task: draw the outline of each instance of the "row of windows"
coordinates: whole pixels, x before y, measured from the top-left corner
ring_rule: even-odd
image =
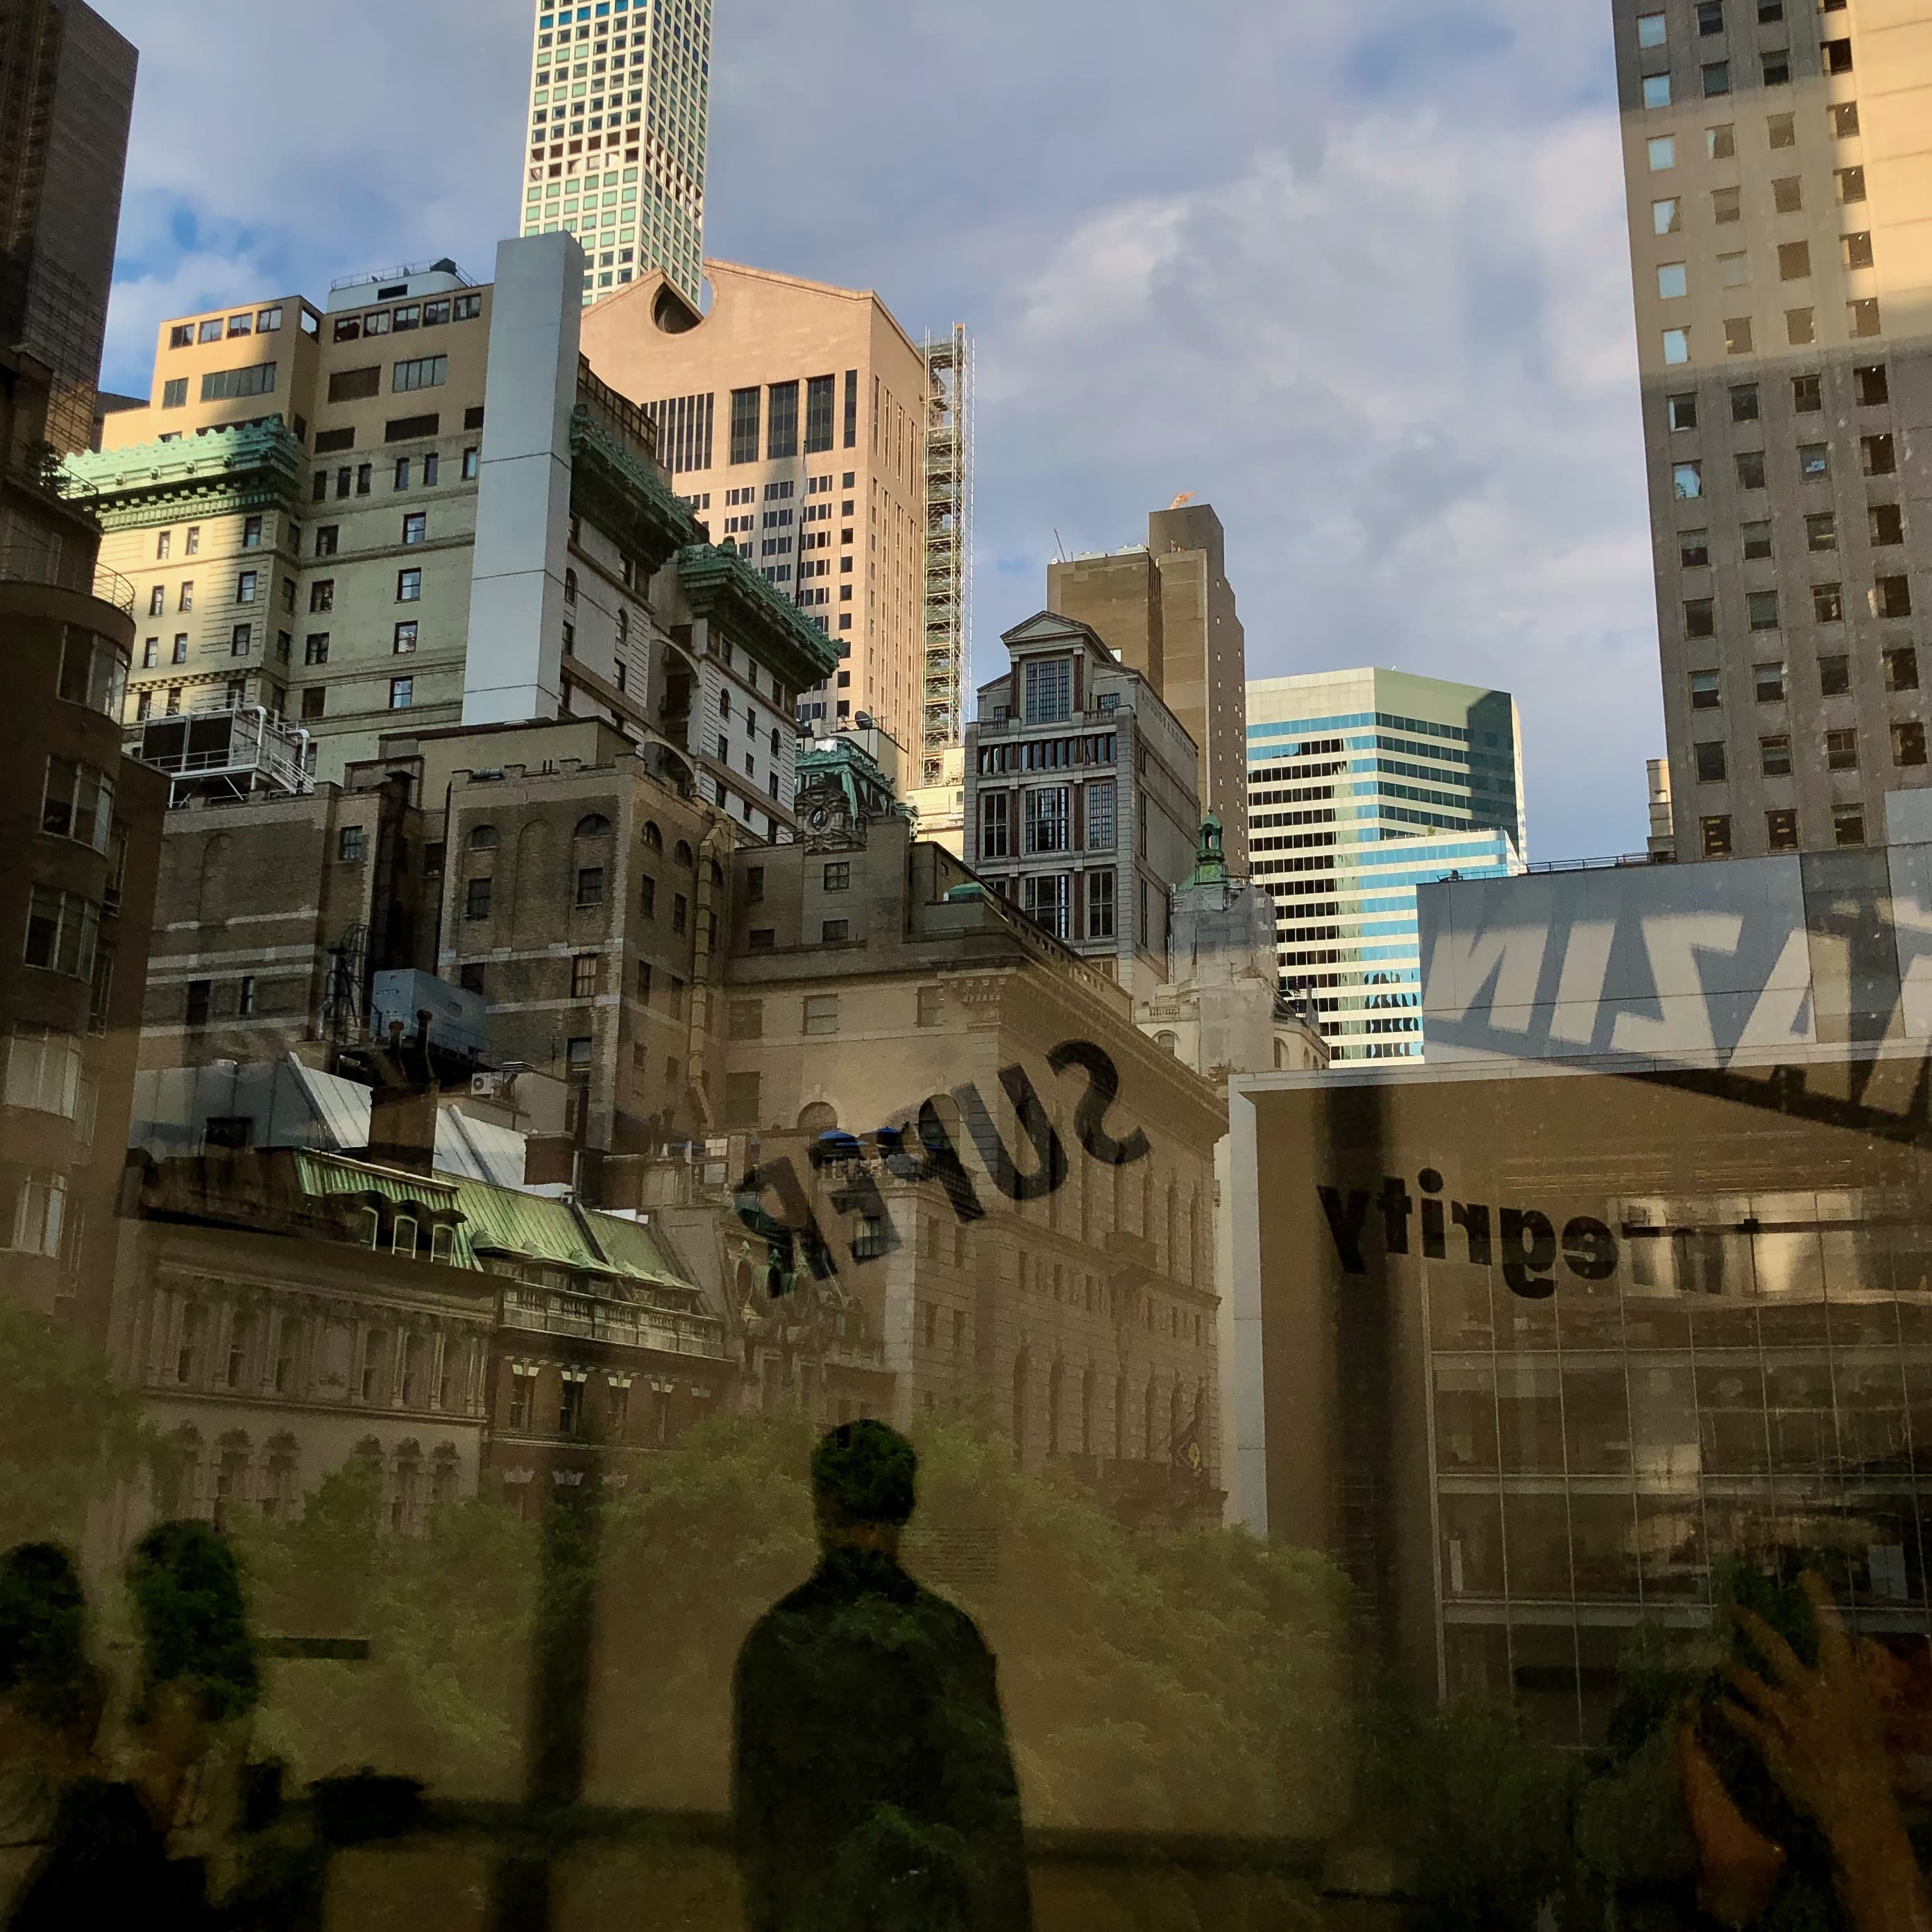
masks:
[[[1708,126],[1705,130],[1706,159],[1714,163],[1736,158],[1736,124],[1729,122]],[[1766,124],[1768,147],[1773,151],[1796,148],[1798,139],[1796,115],[1786,112],[1768,116]],[[1646,156],[1650,171],[1660,173],[1675,168],[1679,158],[1676,135],[1650,136],[1646,142]],[[1828,109],[1832,134],[1838,139],[1852,138],[1861,132],[1856,101],[1832,104]]]
[[[1922,766],[1928,762],[1926,728],[1922,722],[1910,720],[1894,722],[1889,728],[1892,766],[1899,768]],[[1853,728],[1828,730],[1822,735],[1827,768],[1835,772],[1860,769],[1859,733]],[[1723,740],[1704,740],[1693,744],[1694,770],[1700,783],[1724,783],[1729,777],[1727,747]],[[1792,739],[1788,733],[1762,735],[1758,740],[1760,770],[1764,776],[1789,776],[1792,771]]]
[[[482,299],[481,292],[472,292],[336,317],[332,327],[332,340],[340,343],[480,317]]]
[[[1726,858],[1734,855],[1733,820],[1730,814],[1712,814],[1700,818],[1700,850],[1704,858]],[[1832,808],[1833,841],[1838,847],[1858,847],[1866,843],[1866,813],[1862,802],[1836,804]],[[1797,851],[1800,845],[1798,815],[1795,809],[1768,809],[1765,814],[1768,849],[1774,852]]]
[[[1879,337],[1883,332],[1877,298],[1850,298],[1845,303],[1847,334],[1853,339]],[[1748,316],[1725,319],[1722,325],[1726,355],[1748,357],[1759,352],[1752,318]],[[1793,347],[1810,346],[1818,340],[1815,309],[1808,305],[1784,311],[1786,345]],[[1684,364],[1692,360],[1691,330],[1687,326],[1667,328],[1662,332],[1663,360],[1668,367]],[[1664,264],[1658,271],[1660,291],[1668,278],[1675,284],[1668,292],[1683,295],[1683,264]],[[1847,248],[1862,242],[1869,254],[1869,236],[1849,236],[1842,238]],[[1809,274],[1808,248],[1802,273]]]
[[[1864,166],[1852,164],[1833,170],[1834,196],[1837,206],[1855,207],[1868,199]],[[1743,221],[1742,188],[1724,185],[1708,191],[1712,226],[1722,227]],[[1683,232],[1686,197],[1675,196],[1654,198],[1652,205],[1653,236],[1664,237]],[[1772,212],[1780,215],[1802,213],[1804,208],[1803,177],[1795,175],[1772,178]]]
[[[1890,692],[1907,692],[1920,688],[1916,647],[1906,644],[1886,648],[1880,655],[1885,688]],[[1753,694],[1758,703],[1782,703],[1789,696],[1787,665],[1783,660],[1761,662],[1753,666]],[[1828,654],[1818,658],[1819,694],[1826,697],[1848,694],[1851,688],[1850,659],[1846,654]],[[1720,708],[1723,698],[1720,674],[1714,669],[1693,670],[1688,676],[1691,710],[1708,710]]]
[[[1868,478],[1896,474],[1897,460],[1894,440],[1888,431],[1864,436],[1858,439],[1862,472]],[[1800,444],[1796,450],[1797,478],[1804,482],[1828,482],[1832,476],[1831,446],[1825,442]],[[1765,450],[1757,449],[1734,452],[1733,468],[1738,489],[1756,491],[1768,488]],[[1701,460],[1688,460],[1672,464],[1672,495],[1676,501],[1697,500],[1706,494],[1704,466]]]
[[[988,859],[1084,850],[1112,850],[1116,839],[1116,785],[1112,779],[1091,782],[1082,787],[1052,786],[982,794],[980,803],[981,856]]]
[[[1894,502],[1868,506],[1868,538],[1873,548],[1894,548],[1904,542],[1902,506]],[[1824,512],[1804,514],[1805,549],[1812,554],[1829,555],[1838,550],[1839,532],[1836,512]],[[1741,557],[1745,562],[1771,560],[1774,554],[1773,524],[1768,519],[1742,523],[1738,532]],[[1700,528],[1678,532],[1678,560],[1682,568],[1704,570],[1711,567],[1708,530]]]
[[[1898,620],[1910,616],[1913,608],[1909,578],[1902,574],[1879,578],[1865,593],[1870,614],[1876,620]],[[1747,590],[1744,600],[1748,628],[1754,631],[1774,631],[1781,626],[1780,593],[1775,590]],[[1843,585],[1834,582],[1812,584],[1810,621],[1820,625],[1836,625],[1844,621]],[[1684,634],[1687,639],[1708,638],[1716,635],[1716,599],[1707,597],[1683,600]],[[1746,556],[1769,555],[1768,536],[1762,539],[1762,550],[1754,550],[1747,526]]]
[[[218,316],[200,321],[176,323],[170,326],[169,347],[175,349],[278,331],[282,326],[284,310],[278,304],[256,310],[230,314],[225,319]],[[314,320],[304,310],[300,320],[305,333],[315,334]]]
[[[1861,408],[1882,406],[1889,402],[1888,376],[1886,364],[1855,366],[1852,372],[1855,400]],[[1727,392],[1730,419],[1734,424],[1760,421],[1762,400],[1760,385],[1756,382],[1730,384]],[[1791,376],[1792,409],[1794,414],[1820,414],[1823,409],[1821,376],[1815,371]],[[1666,398],[1667,424],[1673,432],[1690,431],[1699,428],[1699,399],[1695,392],[1671,393]]]

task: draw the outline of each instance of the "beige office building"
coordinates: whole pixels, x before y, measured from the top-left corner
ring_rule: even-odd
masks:
[[[599,0],[572,8],[540,4],[534,13],[523,235],[569,232],[585,250],[582,301],[586,305],[660,269],[688,308],[698,307],[703,273],[703,222],[707,142],[711,0]]]
[[[663,276],[651,274],[585,314],[582,346],[602,377],[646,407],[658,424],[658,449],[676,488],[717,543],[728,539],[837,645],[841,660],[834,678],[800,698],[800,722],[838,727],[866,714],[904,748],[920,746],[925,659],[925,356],[878,296],[712,260],[704,266],[714,293],[709,312],[698,320],[672,297]]]
[[[1052,563],[1048,570],[1048,608],[1092,627],[1128,667],[1145,676],[1197,746],[1199,756],[1198,796],[1203,807],[1222,818],[1228,864],[1238,874],[1246,874],[1248,855],[1244,634],[1225,569],[1223,529],[1211,506],[1177,506],[1150,514],[1146,545]]]
[[[128,692],[128,722],[235,704],[261,704],[308,730],[322,777],[336,777],[406,711],[420,724],[460,722],[493,294],[445,262],[414,271],[344,279],[322,308],[292,293],[159,325],[148,406],[107,416],[100,452],[69,464],[80,488],[93,492],[105,530],[101,560],[134,585],[136,634]]]
[[[1670,793],[1678,856],[1720,857],[1880,842],[1885,794],[1931,778],[1922,668],[1932,591],[1932,0],[1615,0],[1614,14],[1660,632]]]

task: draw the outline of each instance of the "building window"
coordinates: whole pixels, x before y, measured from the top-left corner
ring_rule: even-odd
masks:
[[[797,455],[799,423],[799,384],[796,380],[770,386],[766,457],[769,460],[788,460]]]
[[[1790,775],[1790,740],[1788,733],[1764,735],[1760,738],[1760,768],[1763,776],[1784,776]]]
[[[244,622],[235,625],[231,629],[231,656],[242,656],[250,655],[252,646],[252,625]]]
[[[732,391],[730,398],[730,462],[734,464],[754,462],[759,459],[760,446],[759,435],[761,391],[758,386]]]
[[[836,994],[806,995],[802,1005],[802,1031],[808,1036],[836,1034],[838,1030],[838,996]]]
[[[334,585],[334,580],[317,580],[311,583],[309,608],[311,613],[332,611]]]
[[[1663,332],[1662,340],[1663,360],[1666,365],[1675,366],[1688,363],[1690,358],[1688,329],[1671,328]]]
[[[1864,816],[1862,802],[1835,806],[1833,812],[1834,843],[1840,847],[1862,846],[1865,842]]]
[[[1114,782],[1106,779],[1088,784],[1084,793],[1085,849],[1096,850],[1112,850],[1115,842],[1115,818],[1116,789]]]
[[[1867,198],[1864,169],[1860,166],[1852,166],[1834,171],[1838,199],[1841,206],[1864,202]],[[1862,833],[1859,840],[1854,842],[1862,842]]]
[[[1684,620],[1684,634],[1687,638],[1709,638],[1714,634],[1714,604],[1712,598],[1685,599],[1683,604]]]
[[[1115,938],[1115,877],[1110,870],[1087,873],[1085,878],[1087,938],[1090,940],[1106,940]]]
[[[392,391],[400,392],[442,386],[446,380],[446,356],[434,356],[395,363],[393,371]]]
[[[1061,852],[1069,849],[1070,841],[1070,788],[1061,786],[1030,789],[1023,794],[1023,851],[1029,854]]]
[[[1722,741],[1700,741],[1693,746],[1696,778],[1701,782],[1723,782],[1727,776],[1725,747]]]
[[[1674,495],[1679,500],[1696,500],[1702,495],[1701,462],[1694,460],[1675,464],[1672,471]]]
[[[1897,546],[1903,542],[1902,508],[1897,504],[1876,504],[1870,506],[1868,514],[1870,544],[1876,548]]]
[[[1718,708],[1721,703],[1719,674],[1715,670],[1695,670],[1689,674],[1689,689],[1691,708],[1698,710]]]
[[[413,512],[405,514],[403,520],[402,542],[406,547],[424,543],[427,538],[427,513]]]
[[[1693,392],[1670,394],[1666,399],[1667,418],[1670,428],[1674,432],[1695,430],[1697,426],[1696,399]]]
[[[1707,530],[1685,530],[1679,533],[1680,566],[1686,569],[1707,568],[1709,562]]]
[[[1886,689],[1894,692],[1916,690],[1920,688],[1916,647],[1908,645],[1888,649],[1881,654]]]
[[[1773,554],[1772,526],[1768,520],[1744,523],[1741,530],[1742,554],[1746,561],[1769,560]]]
[[[944,988],[938,986],[922,986],[916,989],[916,1024],[920,1028],[927,1029],[936,1028],[944,1023],[945,1009]]]
[[[1668,73],[1643,76],[1641,81],[1642,104],[1646,110],[1661,109],[1670,106],[1671,100],[1670,79]]]
[[[1731,820],[1728,814],[1704,817],[1700,820],[1702,856],[1708,860],[1730,856],[1732,850]]]
[[[1893,764],[1900,767],[1923,766],[1927,763],[1926,727],[1916,721],[1898,721],[1890,726]]]
[[[391,679],[389,687],[388,707],[393,710],[411,708],[413,702],[413,679],[410,676],[400,676]]]
[[[1912,608],[1909,578],[1903,574],[1878,578],[1869,595],[1873,615],[1881,619],[1898,619],[1910,616]]]
[[[687,931],[688,920],[688,900],[684,894],[674,894],[671,920],[671,930],[674,934],[682,934]]]
[[[1821,695],[1829,697],[1848,694],[1850,688],[1849,656],[1841,654],[1822,656],[1818,661]]]
[[[422,572],[419,567],[402,570],[398,574],[396,602],[419,601],[422,589]]]
[[[1003,858],[1012,856],[1010,807],[1012,794],[1004,792],[982,794],[980,800],[981,837],[981,856],[988,858]]]
[[[1773,852],[1798,850],[1798,838],[1796,811],[1790,808],[1767,810],[1766,815],[1768,847]]]
[[[1782,702],[1786,696],[1786,665],[1783,661],[1760,662],[1754,667],[1755,697],[1760,703]]]
[[[1748,621],[1752,630],[1767,630],[1778,628],[1779,620],[1778,596],[1774,590],[1750,591],[1747,595]]]
[[[1828,768],[1833,770],[1856,770],[1858,766],[1858,734],[1855,729],[1846,728],[1827,730],[1826,739]]]
[[[1024,718],[1028,724],[1062,722],[1070,716],[1072,680],[1072,661],[1070,657],[1028,661],[1024,666]]]
[[[392,651],[395,654],[413,653],[417,648],[418,628],[416,620],[403,620],[394,626]]]
[[[192,980],[187,983],[185,1006],[185,1024],[190,1028],[202,1028],[208,1024],[212,1016],[212,981],[206,979]]]
[[[574,904],[580,909],[602,905],[604,898],[604,868],[601,866],[578,867],[576,874]]]
[[[821,928],[821,941],[828,944],[844,942],[850,938],[850,922],[844,919],[824,920]]]
[[[595,997],[601,990],[601,956],[596,953],[580,953],[573,956],[572,970],[572,998],[580,999]]]

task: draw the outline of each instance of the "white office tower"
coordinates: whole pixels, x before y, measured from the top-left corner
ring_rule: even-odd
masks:
[[[1511,694],[1388,670],[1359,669],[1248,682],[1246,695],[1250,874],[1274,897],[1282,989],[1310,995],[1334,1062],[1421,1057],[1424,1051],[1416,885],[1441,878],[1504,876],[1524,869],[1524,835],[1518,713]]]
[[[575,236],[586,254],[583,299],[586,305],[658,268],[694,313],[700,304],[712,10],[710,0],[593,0],[593,4],[536,8],[523,235],[564,230]]]

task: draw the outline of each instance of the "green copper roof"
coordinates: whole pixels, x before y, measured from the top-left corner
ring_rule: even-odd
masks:
[[[1229,879],[1222,848],[1222,826],[1217,816],[1210,812],[1202,820],[1197,844],[1197,862],[1195,870],[1184,883],[1183,890],[1192,886],[1226,884]]]
[[[184,503],[191,501],[203,514],[292,502],[299,496],[303,452],[302,446],[278,418],[260,427],[236,425],[111,451],[80,452],[67,458],[63,467],[76,496],[87,500],[108,530],[172,520]]]
[[[724,547],[695,544],[678,551],[676,560],[681,586],[694,615],[722,625],[734,640],[777,672],[784,683],[800,692],[831,676],[839,662],[835,644],[742,556],[728,539]]]
[[[365,1197],[373,1192],[401,1204],[413,1204],[435,1214],[462,1210],[457,1186],[446,1177],[432,1177],[307,1150],[294,1151],[295,1170],[304,1192],[314,1195]],[[459,1220],[452,1225],[455,1265],[472,1269],[478,1266],[466,1220]]]

